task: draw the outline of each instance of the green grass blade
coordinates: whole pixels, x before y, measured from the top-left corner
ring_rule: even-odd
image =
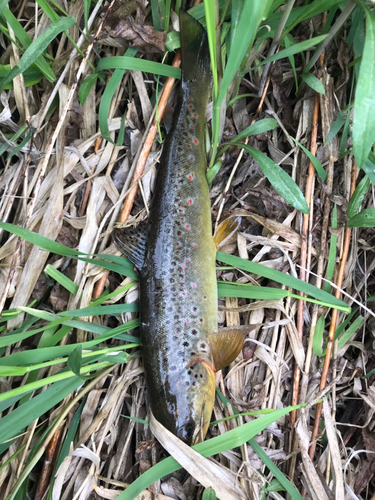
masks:
[[[4,18],[9,24],[13,30],[17,38],[26,49],[33,43],[32,41],[22,26],[7,6],[1,14]],[[35,61],[35,65],[39,68],[43,75],[51,82],[56,81],[56,77],[54,73],[43,56],[39,56]]]
[[[302,192],[294,181],[286,172],[263,153],[250,146],[243,144],[237,144],[250,154],[259,164],[264,174],[278,193],[289,203],[294,207],[304,213],[309,213],[307,202]]]
[[[280,300],[288,296],[289,292],[285,290],[275,288],[263,287],[251,285],[243,284],[239,286],[236,283],[220,282],[218,284],[218,297],[239,297],[257,300]]]
[[[300,406],[289,407],[274,411],[273,413],[261,417],[229,431],[219,436],[193,446],[194,449],[205,457],[208,457],[228,450],[240,446],[260,433],[275,421],[295,409],[302,407]],[[159,479],[181,468],[178,462],[174,458],[170,457],[152,467],[131,484],[128,488],[117,497],[117,500],[132,500],[144,490]]]
[[[267,58],[259,64],[262,65],[282,59],[299,53],[309,49],[314,46],[317,45],[325,39],[328,35],[320,35],[320,36],[295,44]]]
[[[59,18],[57,22],[51,24],[26,50],[22,56],[17,66],[14,67],[10,72],[7,77],[0,82],[0,91],[3,91],[5,85],[17,76],[22,73],[34,63],[35,63],[38,57],[42,55],[47,48],[57,35],[64,31],[68,30],[75,22],[75,18],[69,17]]]
[[[254,40],[259,26],[263,18],[265,2],[261,0],[244,0],[242,11],[238,24],[232,26],[231,40],[232,40],[227,64],[225,69],[218,96],[216,106],[219,107],[226,95],[228,89],[250,45]]]
[[[337,118],[335,122],[333,122],[324,144],[324,147],[336,136],[345,123],[345,118],[341,111],[337,114]]]
[[[34,232],[29,230],[12,224],[0,222],[0,229],[3,229],[22,238],[31,243],[40,247],[49,252],[58,254],[64,256],[73,258],[105,268],[132,278],[137,280],[139,278],[133,268],[134,266],[125,258],[121,257],[121,264],[118,264],[118,257],[107,255],[103,255],[109,262],[97,259],[86,257],[78,251],[49,239]]]
[[[82,379],[74,375],[72,378],[58,382],[53,384],[44,391],[36,396],[1,419],[0,432],[0,444],[18,434],[26,427],[42,415],[46,413],[57,404],[74,391],[82,384]],[[3,411],[3,405],[0,403],[0,411]]]
[[[315,329],[313,339],[313,351],[315,355],[319,357],[323,355],[323,337],[325,325],[325,320],[324,316],[320,316],[315,327]]]
[[[325,181],[327,177],[327,175],[323,167],[320,162],[311,152],[295,139],[292,136],[291,138],[303,151],[308,157],[314,166],[315,169],[323,181]]]
[[[277,121],[273,118],[266,118],[256,122],[252,124],[237,135],[230,143],[235,143],[240,141],[248,137],[256,135],[276,129],[278,126]]]
[[[327,267],[326,274],[326,279],[332,282],[333,278],[336,260],[337,235],[333,230],[331,233],[329,254]],[[335,203],[334,206],[332,216],[332,229],[337,231],[337,206]],[[330,293],[332,288],[330,282],[325,282],[324,286],[324,290],[328,293]]]
[[[254,451],[279,482],[283,487],[289,494],[292,500],[303,500],[303,498],[295,487],[280,470],[257,442],[254,438],[248,440],[250,445]]]
[[[364,165],[375,139],[375,66],[374,62],[375,46],[375,10],[370,11],[366,9],[366,36],[355,95],[354,104],[353,127],[352,131],[353,141],[353,150],[357,163],[360,168]]]
[[[152,73],[156,75],[169,77],[179,79],[181,78],[181,71],[179,68],[175,68],[169,65],[141,59],[137,59],[132,57],[122,56],[113,56],[100,60],[97,67],[97,71],[108,69],[134,70]]]
[[[46,274],[56,281],[67,290],[72,294],[75,295],[78,291],[78,285],[77,285],[71,280],[66,276],[58,270],[49,264],[48,264],[44,270],[45,274]]]
[[[313,297],[322,302],[327,304],[331,307],[336,308],[345,312],[350,312],[350,307],[342,301],[322,290],[310,284],[300,280],[294,277],[273,269],[268,268],[260,264],[248,261],[244,259],[218,251],[216,257],[218,261],[228,264],[234,267],[242,269],[253,274],[262,276],[304,293]]]

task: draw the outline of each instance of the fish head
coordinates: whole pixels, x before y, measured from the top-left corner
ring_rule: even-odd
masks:
[[[176,435],[188,445],[193,445],[203,441],[208,429],[211,418],[214,403],[216,379],[212,366],[204,361],[199,361],[187,367],[186,377],[189,384],[185,393],[182,397],[177,397],[176,404]]]

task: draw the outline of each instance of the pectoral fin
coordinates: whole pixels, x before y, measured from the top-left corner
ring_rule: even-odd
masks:
[[[142,269],[144,263],[146,250],[146,244],[148,228],[148,224],[147,221],[143,221],[135,227],[128,227],[124,229],[119,228],[115,228],[112,234],[112,239],[119,250],[134,264],[137,269]]]
[[[239,330],[223,330],[223,331],[210,335],[209,339],[216,372],[227,366],[235,359],[242,349],[244,342],[244,334]]]
[[[240,226],[241,222],[241,216],[236,216],[234,217],[230,217],[223,221],[219,225],[216,229],[214,236],[214,240],[217,250],[228,244],[233,242],[235,239],[237,230]]]

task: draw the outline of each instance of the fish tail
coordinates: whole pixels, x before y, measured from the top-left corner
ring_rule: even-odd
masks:
[[[210,57],[207,32],[199,22],[184,10],[180,8],[180,30],[181,44],[182,66],[182,83],[183,87],[192,83],[198,83],[200,89],[210,89],[211,85]]]

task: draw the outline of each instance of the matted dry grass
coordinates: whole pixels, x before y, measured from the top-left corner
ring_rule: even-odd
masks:
[[[374,498],[375,450],[373,413],[375,408],[374,376],[364,377],[375,368],[372,301],[358,311],[364,320],[341,347],[335,342],[325,390],[321,393],[324,356],[318,356],[319,338],[313,351],[314,330],[321,317],[328,332],[333,310],[287,298],[282,300],[255,301],[239,298],[220,298],[218,320],[220,328],[241,325],[248,336],[243,352],[230,367],[217,375],[218,388],[232,403],[216,397],[214,419],[221,421],[208,432],[211,438],[253,418],[248,416],[222,421],[233,413],[272,408],[279,409],[292,404],[293,377],[301,379],[297,401],[309,403],[303,410],[278,420],[255,438],[271,461],[310,499]],[[0,219],[27,228],[84,253],[119,255],[109,237],[122,209],[153,112],[156,77],[136,71],[128,72],[114,94],[107,121],[114,140],[126,110],[124,145],[117,146],[103,139],[98,129],[98,109],[106,83],[98,81],[82,105],[72,87],[81,70],[83,79],[92,73],[63,34],[48,47],[59,81],[51,84],[45,80],[26,88],[22,75],[14,79],[14,89],[1,93],[1,145],[26,121],[34,131],[33,139],[11,158],[3,154],[0,179]],[[168,435],[155,421],[151,428],[160,441],[156,441],[149,427],[137,419],[149,419],[141,358],[135,357],[127,363],[111,366],[28,426],[3,454],[0,475],[0,496],[6,499],[26,470],[28,479],[21,498],[47,498],[60,499],[116,498],[119,492],[164,456],[167,450],[190,472],[179,471],[154,484],[138,498],[179,499],[201,498],[203,486],[214,485],[219,498],[285,498],[285,491],[272,491],[274,475],[248,443],[207,460]],[[326,286],[316,275],[325,276],[329,247],[334,244],[336,282],[345,240],[346,213],[352,178],[358,176],[351,154],[339,156],[342,129],[327,147],[322,147],[339,110],[345,110],[350,102],[350,60],[343,30],[328,47],[318,74],[326,93],[317,97],[307,85],[295,96],[294,75],[287,58],[265,69],[270,79],[268,91],[260,71],[248,74],[241,80],[240,95],[264,90],[265,101],[257,119],[272,117],[278,121],[278,129],[249,138],[250,145],[267,154],[286,169],[305,193],[309,162],[290,136],[309,148],[316,124],[316,156],[329,174],[325,184],[316,175],[311,185],[311,211],[303,230],[303,217],[275,192],[252,157],[232,146],[223,156],[223,164],[210,191],[214,224],[238,211],[244,216],[236,239],[224,251],[298,277],[306,271],[306,279],[318,286]],[[48,253],[1,230],[0,285],[6,310],[29,305],[34,298],[41,310],[55,313],[89,307],[99,280],[112,291],[133,281],[112,273],[107,277],[104,269]],[[346,292],[345,300],[353,309],[372,296],[374,259],[373,228],[353,228],[340,286]],[[148,2],[131,2],[125,5],[126,33],[149,59],[159,60],[164,41],[151,27]],[[251,123],[260,100],[248,96],[238,99],[227,112],[222,140],[228,142]],[[131,214],[137,220],[146,214],[158,165],[160,144],[154,142]],[[125,54],[122,37],[114,37],[114,17],[107,21],[87,60],[95,68],[100,57]],[[40,10],[36,19],[34,3],[8,5],[30,34],[48,24],[48,17]],[[219,269],[218,279],[275,287],[271,281],[233,269]],[[62,7],[77,20],[69,35],[86,51],[87,43],[77,27],[83,18],[83,2],[68,2]],[[75,296],[44,275],[47,262],[79,286]],[[41,434],[55,417],[60,419],[37,459],[37,465],[28,471],[28,462]],[[322,395],[323,436],[320,428],[314,458],[308,456],[317,403]],[[79,416],[79,429],[61,466],[55,471],[55,464],[73,421]],[[96,316],[89,320],[112,328],[139,315],[131,311],[121,316]],[[37,348],[40,334],[2,350],[4,356]],[[2,37],[2,63],[17,64],[17,49]],[[139,298],[136,286],[106,302],[132,304]],[[60,342],[67,344],[88,341],[88,332],[73,328]],[[319,15],[297,28],[294,37],[308,36],[322,20]],[[0,380],[2,393],[26,383],[28,375]],[[23,313],[7,321],[7,332],[20,327],[26,317]],[[58,373],[61,364],[39,370],[38,379]],[[268,53],[268,41],[262,43],[255,56],[260,60]],[[369,190],[363,202],[366,207],[373,206],[373,192]],[[337,206],[337,229],[332,227],[332,207]],[[60,103],[49,116],[48,112],[56,94]],[[98,11],[92,17],[92,28],[100,23]],[[346,314],[338,312],[337,326],[345,320]],[[122,342],[111,339],[106,346],[114,347]],[[314,111],[319,110],[318,122],[313,121]],[[165,124],[171,112],[167,106]],[[17,146],[11,142],[8,152]]]

